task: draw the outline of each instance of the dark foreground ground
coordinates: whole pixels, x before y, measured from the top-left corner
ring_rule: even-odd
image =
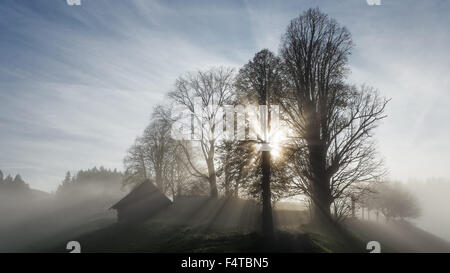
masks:
[[[307,224],[310,220],[306,212],[298,209],[278,208],[274,210],[274,219],[277,229],[274,241],[268,243],[257,231],[261,225],[260,209],[257,203],[238,199],[232,199],[188,198],[176,202],[166,209],[162,210],[144,222],[118,225],[115,213],[104,204],[94,206],[87,204],[73,208],[54,211],[50,210],[45,214],[30,214],[25,219],[12,226],[0,225],[0,252],[70,252],[65,247],[69,241],[78,241],[81,245],[81,252],[297,252],[317,253],[338,252],[370,252],[366,248],[368,241],[378,241],[381,245],[381,252],[450,252],[449,243],[405,221],[378,222],[353,219],[339,225],[329,223],[318,226]]]
[[[450,252],[450,244],[431,234],[419,229],[407,222],[392,222],[388,224],[356,220],[349,221],[341,228],[335,228],[319,229],[306,223],[295,228],[279,228],[276,233],[276,240],[272,243],[265,243],[261,236],[257,232],[227,231],[214,231],[204,226],[191,226],[168,224],[153,219],[146,222],[129,226],[123,226],[113,225],[72,239],[80,242],[83,252],[236,252],[306,252],[310,253],[337,252],[369,252],[366,248],[367,242],[376,240],[381,243],[381,252]],[[65,241],[39,251],[50,252],[67,252]]]

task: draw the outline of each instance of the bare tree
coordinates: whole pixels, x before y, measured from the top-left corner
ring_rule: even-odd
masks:
[[[210,196],[215,197],[219,196],[217,187],[215,151],[219,143],[219,139],[223,133],[223,129],[221,121],[223,118],[223,111],[221,107],[229,103],[232,95],[234,76],[233,70],[225,68],[214,68],[204,72],[190,73],[176,81],[176,89],[168,95],[177,105],[182,106],[189,110],[192,114],[194,122],[194,130],[192,134],[194,138],[194,145],[181,142],[192,175],[208,181],[210,189]],[[190,124],[187,128],[190,129]],[[199,158],[203,160],[196,160]],[[191,131],[189,130],[189,136]]]
[[[142,138],[138,137],[135,141],[133,145],[129,148],[126,155],[124,159],[124,186],[130,186],[132,187],[151,176],[151,171],[146,160],[145,150]]]
[[[274,98],[272,97],[275,93],[276,89],[280,88],[282,83],[281,68],[281,63],[280,59],[267,49],[264,49],[255,54],[252,60],[251,60],[240,69],[236,81],[237,92],[241,101],[244,99],[250,103],[257,103],[261,105],[269,105],[274,102]]]
[[[359,208],[366,208],[368,213],[375,208],[374,202],[372,200],[373,195],[377,193],[376,189],[380,183],[377,179],[372,181],[364,183],[348,182],[351,184],[348,189],[342,192],[338,197],[334,198],[331,206],[333,215],[336,221],[341,221],[345,220],[349,217],[356,217],[356,210]]]
[[[344,28],[317,8],[308,10],[300,16],[291,21],[282,39],[281,54],[285,71],[284,88],[279,90],[280,105],[288,116],[288,120],[297,138],[290,155],[292,160],[293,172],[297,175],[296,182],[297,186],[312,199],[316,219],[332,217],[330,208],[335,199],[339,198],[356,183],[368,181],[378,174],[380,163],[376,161],[375,150],[372,139],[373,131],[379,120],[385,117],[383,114],[387,101],[379,96],[373,89],[365,86],[358,88],[345,83],[348,59],[352,46],[351,34]]]
[[[397,218],[403,219],[406,218],[416,218],[420,216],[421,212],[419,201],[407,188],[400,183],[394,183],[384,182],[386,183],[377,184],[372,193],[365,198],[364,203],[365,207],[374,209],[380,211],[385,217],[387,221]]]
[[[142,139],[145,144],[146,150],[146,155],[154,174],[154,179],[157,186],[164,194],[167,190],[166,172],[171,166],[173,162],[173,154],[171,153],[175,144],[170,134],[171,132],[171,124],[170,120],[171,114],[169,108],[161,106],[155,108],[152,117],[152,122],[145,130]]]
[[[176,144],[170,146],[170,156],[168,164],[164,164],[164,175],[167,187],[174,200],[178,197],[181,196],[190,191],[190,186],[189,179],[191,176],[186,168],[186,160],[184,156],[183,151],[180,146]]]
[[[254,163],[252,164],[251,158],[255,156],[250,146],[244,142],[234,140],[230,141],[223,141],[218,148],[218,157],[221,163],[217,173],[219,177],[221,177],[222,186],[225,196],[244,197],[246,192],[240,192],[241,189],[252,180],[252,170],[254,167]]]
[[[281,88],[282,81],[280,59],[267,49],[264,49],[255,54],[254,58],[241,68],[237,77],[236,83],[239,100],[245,100],[248,104],[257,103],[260,105],[266,105],[268,110],[268,121],[267,128],[260,128],[259,137],[259,141],[264,145],[270,142],[271,129],[275,130],[276,128],[271,128],[271,117],[273,112],[271,106],[276,89]],[[256,192],[261,192],[263,232],[267,237],[273,237],[274,228],[272,214],[272,188],[271,181],[274,177],[274,170],[270,151],[262,150],[256,159],[261,163],[257,164],[256,173],[260,174],[260,183],[257,183]]]
[[[135,140],[135,144],[130,148],[124,161],[125,167],[125,176],[124,180],[125,184],[134,184],[139,183],[148,178],[153,179],[157,187],[165,194],[169,189],[170,185],[169,177],[173,179],[173,174],[169,173],[173,170],[172,166],[175,161],[175,149],[176,143],[171,137],[171,115],[170,108],[162,106],[157,106],[153,112],[151,122],[144,131],[143,135]]]

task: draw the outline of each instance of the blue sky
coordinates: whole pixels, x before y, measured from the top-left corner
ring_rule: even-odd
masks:
[[[185,72],[220,65],[238,68],[245,63],[260,49],[268,48],[277,53],[280,38],[290,20],[308,8],[318,6],[350,30],[356,45],[350,60],[351,73],[350,80],[357,84],[366,83],[379,89],[382,94],[392,99],[388,107],[388,117],[377,131],[378,146],[393,179],[440,177],[450,177],[449,159],[450,75],[448,50],[450,43],[450,1],[429,0],[382,0],[382,6],[368,6],[365,0],[294,1],[157,1],[81,0],[82,6],[68,6],[65,0],[2,0],[0,4],[0,168],[4,173],[21,174],[32,187],[49,191],[54,190],[68,169],[72,171],[98,166],[121,169],[123,157],[127,149],[146,126],[154,105],[163,102],[165,92],[171,90],[174,80]]]

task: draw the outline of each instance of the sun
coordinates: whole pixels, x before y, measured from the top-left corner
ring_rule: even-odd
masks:
[[[270,153],[272,157],[272,158],[276,159],[281,158],[283,145],[285,144],[286,138],[286,131],[279,127],[275,128],[273,128],[269,134],[270,149]]]
[[[259,147],[258,151],[270,151],[271,157],[274,159],[279,159],[282,155],[283,147],[286,143],[288,133],[286,129],[288,127],[282,126],[278,118],[273,122],[269,122],[267,117],[262,114],[257,115],[259,114],[252,112],[249,113],[253,113],[248,117],[250,126],[249,130],[249,134],[252,138],[260,140],[255,147]],[[262,110],[261,113],[265,113]]]

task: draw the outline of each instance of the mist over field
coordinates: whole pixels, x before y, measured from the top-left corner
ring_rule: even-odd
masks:
[[[60,187],[56,193],[49,193],[33,190],[27,190],[20,193],[2,189],[0,196],[0,211],[2,218],[0,229],[1,252],[67,251],[65,244],[73,239],[114,225],[117,220],[117,214],[110,210],[111,205],[125,196],[128,190],[121,188],[121,175],[97,170],[98,173],[79,186],[74,184],[71,189]],[[194,201],[185,200],[167,212],[163,212],[152,219],[157,223],[168,222],[177,225],[189,224],[203,233],[212,230],[240,230],[246,232],[258,230],[258,204],[232,203],[225,205],[218,205],[227,207],[226,212],[222,212],[220,218],[216,217],[206,229],[201,223],[210,222],[208,214],[216,214],[218,208],[212,204],[208,207],[206,201]],[[449,242],[449,221],[444,216],[448,214],[447,198],[448,182],[435,179],[428,181],[417,181],[405,183],[418,198],[421,209],[421,216],[411,221],[416,226]],[[448,248],[443,248],[436,237],[419,238],[424,235],[415,231],[405,235],[405,229],[394,222],[377,221],[372,211],[370,220],[365,220],[352,227],[357,233],[362,228],[364,234],[371,231],[369,236],[373,239],[377,237],[392,241],[394,245],[402,245],[407,252],[412,251],[431,252],[442,251],[447,252]],[[304,202],[290,199],[276,203],[274,221],[279,228],[287,230],[296,230],[300,225],[308,222],[309,216]],[[165,231],[164,236],[174,236],[174,231],[166,226],[158,226],[158,232]],[[383,230],[381,235],[370,229]],[[358,211],[357,219],[361,219],[361,211]],[[403,246],[405,240],[410,246]],[[153,225],[151,230],[156,231]]]
[[[445,215],[450,215],[450,207],[448,204],[447,194],[450,190],[449,180],[433,178],[426,181],[411,181],[406,184],[418,198],[422,209],[422,213],[420,217],[414,221],[419,226],[424,229],[443,238],[448,241],[450,241],[450,219]]]

